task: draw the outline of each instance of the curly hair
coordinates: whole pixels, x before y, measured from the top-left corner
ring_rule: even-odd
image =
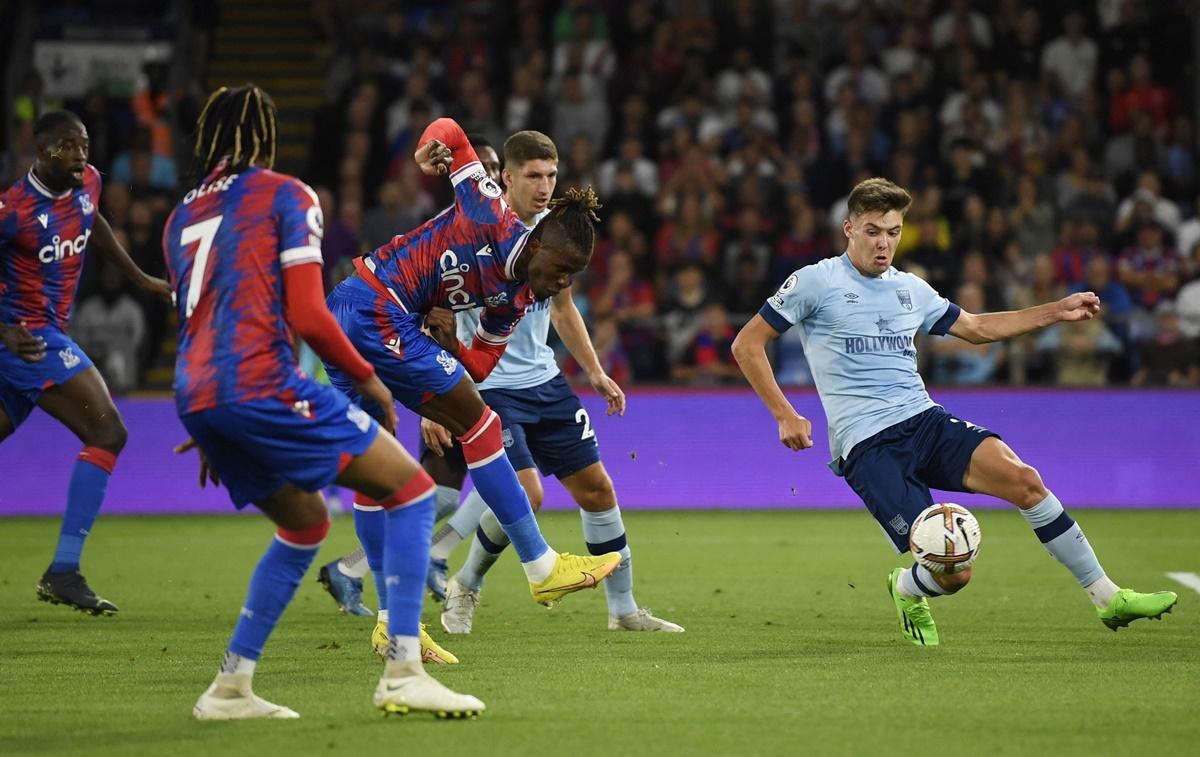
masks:
[[[592,187],[588,186],[581,189],[569,188],[562,197],[552,199],[548,205],[550,212],[536,227],[534,233],[542,241],[556,247],[569,247],[590,258],[594,247],[595,233],[595,225],[601,220],[595,211],[603,207]]]

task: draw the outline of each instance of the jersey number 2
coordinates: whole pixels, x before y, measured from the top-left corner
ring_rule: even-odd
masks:
[[[575,417],[576,423],[584,423],[584,429],[581,435],[581,440],[591,439],[595,436],[595,432],[590,423],[590,418],[585,408],[581,408],[577,410]]]
[[[182,229],[180,243],[186,246],[198,241],[199,246],[194,258],[188,285],[188,293],[185,308],[185,318],[192,315],[199,301],[211,249],[219,227],[223,219],[222,214],[190,225]]]

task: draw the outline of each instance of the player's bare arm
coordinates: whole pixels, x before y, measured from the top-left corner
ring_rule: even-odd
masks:
[[[14,325],[0,324],[0,340],[8,350],[19,356],[23,360],[27,362],[38,362],[45,358],[46,344],[43,337],[32,334],[23,323]]]
[[[142,290],[153,294],[169,302],[172,296],[171,287],[166,280],[151,276],[140,269],[117,239],[105,217],[98,213],[94,223],[92,240],[99,252],[108,260],[117,265],[128,278]]]
[[[974,344],[980,344],[1010,339],[1051,325],[1058,322],[1068,322],[1088,320],[1099,314],[1101,305],[1098,296],[1092,292],[1080,292],[1057,301],[1015,311],[981,314],[971,314],[963,310],[949,330],[950,334]]]
[[[777,421],[779,428],[779,440],[790,449],[800,450],[812,447],[811,422],[796,412],[779,387],[766,355],[766,345],[780,335],[759,315],[755,315],[742,329],[733,342],[732,352],[741,370],[764,404]]]
[[[550,316],[553,326],[570,353],[583,369],[593,389],[606,400],[608,415],[617,414],[623,416],[626,406],[626,397],[620,386],[605,373],[596,353],[585,324],[572,297],[572,289],[568,287],[552,297],[550,301]]]

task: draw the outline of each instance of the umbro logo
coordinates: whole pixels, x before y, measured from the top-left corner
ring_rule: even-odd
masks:
[[[48,226],[48,214],[43,213],[37,216],[37,218],[45,230]]]
[[[859,304],[860,297],[857,293],[851,292],[845,292],[843,296],[847,304]]]

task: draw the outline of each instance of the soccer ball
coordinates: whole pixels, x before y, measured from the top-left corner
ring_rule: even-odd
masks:
[[[911,526],[909,537],[910,550],[919,563],[933,573],[956,573],[966,569],[974,562],[979,550],[981,539],[981,531],[978,521],[965,507],[951,503],[934,504],[920,513]]]

